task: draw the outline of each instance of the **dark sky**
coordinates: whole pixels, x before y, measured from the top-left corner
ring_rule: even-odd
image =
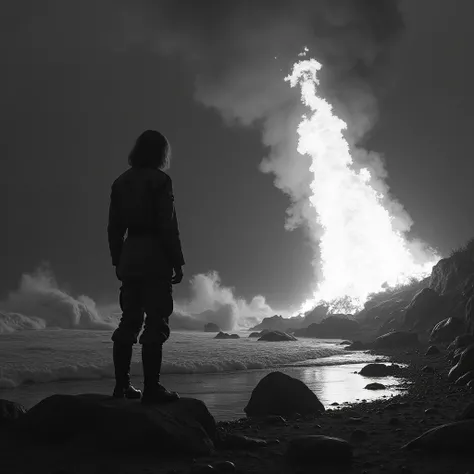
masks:
[[[100,302],[114,301],[118,289],[107,248],[106,225],[110,184],[127,166],[126,157],[137,135],[149,127],[165,132],[173,146],[172,176],[186,262],[185,277],[213,270],[219,272],[223,285],[235,288],[235,294],[248,299],[260,293],[272,307],[279,309],[298,304],[311,292],[313,252],[301,228],[289,233],[284,227],[289,198],[273,185],[273,176],[261,172],[258,166],[269,150],[262,145],[259,124],[248,127],[226,123],[219,113],[194,99],[196,74],[178,55],[162,55],[138,40],[123,46],[115,41],[120,34],[103,24],[104,11],[68,9],[69,2],[10,2],[11,14],[3,15],[1,27],[3,76],[0,80],[1,155],[0,162],[0,214],[4,220],[0,234],[0,298],[16,288],[22,274],[32,272],[43,262],[48,261],[60,284],[76,294],[86,294]],[[474,35],[471,22],[474,12],[472,0],[406,1],[402,5],[406,26],[389,56],[386,66],[388,73],[379,102],[379,118],[364,145],[385,155],[391,190],[414,219],[413,233],[445,253],[474,235],[474,201],[472,143],[474,124],[474,67],[471,60]],[[178,298],[189,294],[189,285],[185,283],[175,290]]]

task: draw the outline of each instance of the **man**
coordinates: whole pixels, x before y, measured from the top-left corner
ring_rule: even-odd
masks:
[[[140,398],[141,392],[130,384],[130,368],[133,346],[138,340],[142,345],[142,360],[144,379],[143,403],[161,403],[179,399],[178,393],[168,391],[159,381],[162,361],[162,346],[170,336],[169,318],[173,311],[172,285],[182,282],[184,260],[181,247],[171,179],[163,170],[169,167],[171,154],[168,140],[160,132],[149,130],[140,135],[128,158],[130,168],[116,179],[112,185],[107,232],[110,252],[117,277],[122,282],[119,299],[122,312],[121,322],[113,334],[113,356],[116,383],[113,396],[120,398]],[[144,331],[138,338],[144,322]]]

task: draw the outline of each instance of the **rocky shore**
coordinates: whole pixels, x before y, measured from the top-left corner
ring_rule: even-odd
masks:
[[[140,474],[165,473],[169,474],[212,473],[330,473],[465,474],[474,468],[474,451],[462,453],[455,452],[457,444],[461,448],[472,442],[470,435],[471,421],[466,423],[464,432],[459,430],[446,436],[442,433],[419,449],[401,448],[430,429],[456,420],[473,399],[471,388],[456,385],[447,379],[451,365],[446,348],[442,347],[438,354],[425,355],[427,346],[422,345],[415,348],[384,350],[377,350],[378,354],[389,356],[393,362],[408,365],[399,370],[397,375],[403,378],[404,393],[389,398],[349,405],[326,407],[326,411],[318,414],[245,418],[229,422],[223,422],[205,430],[213,432],[215,448],[200,454],[192,454],[183,449],[182,454],[153,448],[130,450],[121,448],[136,441],[137,431],[130,423],[113,422],[113,444],[98,433],[93,442],[82,435],[75,438],[74,442],[50,445],[42,435],[31,431],[28,440],[18,436],[13,428],[1,427],[1,474],[96,474],[121,473]],[[309,452],[302,439],[314,435],[322,435],[343,440],[332,442],[320,449],[325,439],[309,439],[320,444]],[[39,425],[48,430],[51,422],[57,421],[39,418]],[[166,443],[166,437],[157,437],[155,443]],[[439,448],[440,443],[451,446],[446,452]]]

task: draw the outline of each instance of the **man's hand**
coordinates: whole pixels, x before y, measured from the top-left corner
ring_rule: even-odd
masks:
[[[173,269],[172,284],[178,284],[182,281],[183,277],[183,274],[182,267],[178,267]]]

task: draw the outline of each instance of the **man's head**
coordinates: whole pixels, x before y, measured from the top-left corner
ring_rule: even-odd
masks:
[[[129,165],[136,168],[151,168],[166,169],[170,167],[171,151],[171,147],[166,137],[157,131],[151,130],[147,130],[140,135],[129,155],[128,160]]]

